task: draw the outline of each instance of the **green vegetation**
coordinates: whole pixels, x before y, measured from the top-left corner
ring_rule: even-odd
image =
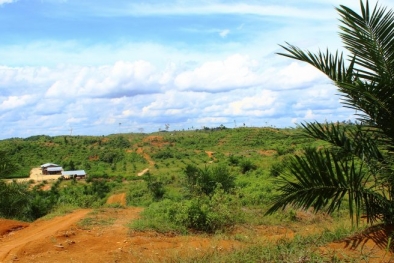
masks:
[[[49,213],[54,214],[74,208],[101,207],[111,193],[125,192],[128,205],[146,207],[143,220],[137,224],[161,231],[168,227],[163,222],[155,224],[158,220],[171,222],[173,231],[185,233],[190,229],[209,232],[220,232],[244,221],[242,209],[249,206],[248,211],[263,211],[275,195],[273,169],[280,170],[282,160],[287,159],[305,146],[316,145],[314,140],[300,137],[301,129],[277,129],[269,127],[263,128],[211,129],[195,131],[174,131],[170,133],[138,134],[126,134],[94,137],[90,136],[34,136],[26,139],[14,138],[0,141],[0,148],[7,152],[7,161],[18,169],[9,173],[7,178],[14,178],[21,175],[27,177],[31,168],[36,167],[47,162],[53,162],[69,168],[84,169],[88,175],[87,180],[68,180],[52,182],[51,190],[44,189],[44,182],[17,183],[16,181],[9,183],[2,182],[0,191],[10,191],[10,187],[24,189],[16,191],[22,195],[14,195],[14,200],[2,199],[2,207],[12,206],[13,210],[1,212],[0,216],[31,221]],[[146,169],[150,169],[143,176],[136,175]],[[166,209],[172,213],[162,213],[160,209]],[[156,227],[148,226],[148,221]],[[27,166],[29,171],[25,172]]]
[[[306,123],[296,128],[280,129],[270,127],[229,129],[223,126],[193,131],[177,131],[146,134],[119,134],[107,136],[33,136],[25,139],[15,138],[0,141],[0,217],[30,221],[42,217],[65,213],[75,208],[99,208],[104,206],[108,196],[114,193],[126,193],[127,205],[145,207],[140,219],[133,221],[130,226],[136,230],[153,230],[160,232],[222,234],[240,225],[287,224],[299,220],[296,213],[310,209],[327,212],[334,220],[349,216],[357,222],[364,213],[369,223],[382,222],[386,224],[394,224],[394,183],[393,179],[394,121],[394,13],[377,6],[372,10],[361,1],[361,16],[344,6],[337,9],[341,17],[341,37],[350,55],[347,67],[342,55],[326,53],[312,54],[291,45],[283,48],[288,52],[282,55],[310,63],[325,73],[338,87],[346,106],[357,110],[360,115],[358,123]],[[298,236],[293,240],[282,240],[263,246],[252,246],[229,253],[224,257],[215,252],[198,259],[191,258],[191,262],[294,262],[338,262],[336,257],[327,258],[318,251],[319,244],[341,238],[354,229],[339,232],[327,231],[318,236]],[[86,180],[58,180],[50,183],[50,189],[45,189],[46,182],[19,182],[13,179],[28,176],[31,169],[47,162],[57,163],[67,169],[84,169],[88,175]],[[80,222],[81,227],[103,226],[114,222],[113,217],[103,220],[93,214]],[[123,204],[105,205],[115,209]]]
[[[339,228],[334,231],[327,230],[320,234],[309,235],[307,236],[296,235],[293,240],[285,239],[287,238],[280,239],[274,242],[271,241],[263,242],[257,245],[252,242],[250,246],[225,253],[219,249],[215,249],[208,253],[196,256],[190,256],[186,258],[173,258],[167,262],[190,262],[197,263],[201,262],[224,263],[231,262],[235,263],[242,262],[359,262],[359,259],[353,259],[345,255],[332,253],[322,254],[319,246],[344,238],[354,233],[354,230]],[[367,261],[371,258],[365,254],[363,260]]]
[[[289,205],[305,209],[312,207],[317,211],[324,209],[331,213],[340,208],[341,204],[346,203],[352,220],[358,223],[361,215],[365,214],[369,223],[382,221],[386,224],[394,224],[394,164],[393,160],[394,136],[394,12],[376,5],[372,10],[367,2],[360,1],[361,13],[357,13],[345,6],[340,6],[337,10],[341,17],[340,36],[349,54],[347,66],[342,54],[318,53],[305,52],[292,45],[283,48],[288,52],[281,55],[309,63],[327,75],[339,89],[344,105],[358,112],[359,122],[353,125],[345,125],[330,123],[321,124],[315,122],[303,124],[304,132],[308,137],[321,140],[329,144],[323,148],[305,148],[303,156],[294,156],[290,158],[279,181],[280,194],[275,199],[275,203],[267,213],[271,213]]]

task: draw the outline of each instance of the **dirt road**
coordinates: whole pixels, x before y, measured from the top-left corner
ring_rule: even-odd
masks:
[[[69,262],[78,263],[93,262],[97,263],[120,262],[168,262],[186,257],[203,257],[207,254],[230,252],[249,245],[270,242],[274,243],[284,239],[291,239],[296,234],[309,235],[318,233],[325,230],[326,225],[321,224],[313,225],[297,222],[291,228],[280,226],[241,226],[233,230],[232,236],[221,235],[215,236],[192,234],[184,236],[173,233],[161,233],[150,231],[133,231],[127,226],[133,221],[138,219],[143,208],[136,207],[118,208],[107,207],[93,210],[78,210],[66,215],[46,220],[38,220],[30,224],[11,220],[0,219],[0,263],[58,263]],[[394,262],[393,252],[385,250],[391,231],[380,230],[356,236],[343,241],[330,244],[320,248],[322,254],[336,255],[346,262],[352,261],[353,256],[360,259],[360,253],[368,256],[368,262]],[[125,203],[125,195],[121,193],[109,198],[108,203]]]
[[[12,232],[8,235],[1,238],[0,247],[0,262],[12,262],[18,260],[19,255],[24,249],[30,245],[34,245],[34,243],[38,243],[43,240],[47,240],[60,231],[66,230],[72,225],[88,214],[92,210],[79,210],[72,213],[61,217],[57,217],[51,220],[39,220],[31,224],[25,228],[16,232]],[[54,242],[53,246],[59,245]]]

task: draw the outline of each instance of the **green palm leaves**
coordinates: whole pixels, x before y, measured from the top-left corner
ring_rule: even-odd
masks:
[[[8,157],[8,153],[6,151],[0,150],[0,179],[16,171],[17,171],[17,167],[12,160]]]
[[[303,156],[295,156],[286,163],[284,172],[280,178],[279,194],[274,203],[267,213],[272,213],[290,204],[300,208],[308,208],[312,207],[316,210],[326,209],[330,214],[346,202],[352,219],[358,220],[363,213],[371,223],[381,219],[386,223],[394,223],[394,202],[393,195],[394,178],[392,154],[394,147],[394,12],[376,5],[371,11],[368,1],[360,1],[361,10],[360,15],[344,5],[336,9],[341,17],[340,36],[349,55],[347,60],[337,51],[334,55],[327,51],[314,54],[289,44],[282,46],[287,52],[280,55],[306,62],[320,70],[328,76],[338,88],[345,106],[356,110],[361,124],[351,125],[309,123],[303,124],[305,135],[329,143],[322,150],[306,148]]]

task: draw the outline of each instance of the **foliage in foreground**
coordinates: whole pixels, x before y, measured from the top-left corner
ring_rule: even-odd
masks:
[[[268,213],[272,213],[291,204],[297,207],[306,208],[312,207],[316,210],[327,208],[330,213],[339,208],[343,202],[347,200],[350,216],[358,222],[362,213],[366,215],[368,222],[372,223],[381,220],[389,224],[394,224],[394,163],[393,159],[394,137],[394,11],[377,6],[370,10],[369,2],[360,1],[361,13],[359,14],[342,4],[337,10],[341,17],[340,35],[345,47],[350,54],[347,67],[342,54],[328,52],[315,54],[303,51],[297,47],[290,45],[282,47],[289,53],[279,54],[298,60],[309,63],[327,75],[339,89],[345,106],[357,111],[359,123],[352,126],[346,126],[339,124],[320,124],[316,122],[303,124],[307,136],[327,142],[331,146],[320,149],[314,148],[305,149],[303,156],[295,156],[287,163],[286,168],[279,180],[279,194]]]
[[[225,193],[223,189],[217,188],[214,192],[211,197],[204,195],[188,200],[177,202],[167,199],[152,204],[143,211],[141,220],[133,221],[131,227],[134,229],[144,230],[145,229],[152,229],[161,232],[174,232],[185,233],[191,229],[196,231],[209,232],[207,233],[222,232],[231,229],[235,224],[243,221],[240,204],[237,199],[233,196]]]
[[[99,206],[104,203],[106,195],[111,189],[111,185],[103,180],[96,180],[86,184],[78,184],[75,180],[65,187],[60,187],[61,180],[56,181],[52,186],[50,190],[42,190],[43,184],[39,184],[33,187],[27,182],[16,182],[18,181],[7,182],[0,180],[0,217],[28,221],[32,221],[46,215],[58,207],[64,207],[71,206],[74,208],[78,207],[85,208]]]

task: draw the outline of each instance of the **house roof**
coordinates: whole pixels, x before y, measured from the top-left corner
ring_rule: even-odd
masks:
[[[59,167],[61,166],[53,163],[46,163],[42,165],[41,164],[41,168],[54,167]]]
[[[78,175],[76,176],[86,175],[85,171],[83,170],[75,170],[71,171],[62,171],[62,175],[69,175],[67,176]]]
[[[47,171],[51,172],[56,171],[62,171],[63,169],[63,168],[59,166],[57,167],[49,167],[48,166]]]

